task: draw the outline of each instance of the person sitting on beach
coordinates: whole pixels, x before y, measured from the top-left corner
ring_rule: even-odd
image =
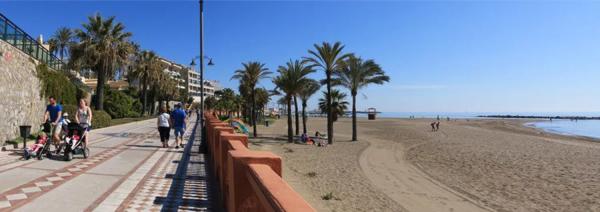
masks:
[[[308,138],[307,134],[305,133],[304,132],[301,136],[301,141],[304,143],[306,143]]]

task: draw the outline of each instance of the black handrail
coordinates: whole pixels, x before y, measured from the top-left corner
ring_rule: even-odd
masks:
[[[30,56],[43,63],[47,64],[49,68],[56,70],[66,70],[66,64],[61,60],[54,55],[48,50],[40,43],[32,37],[19,27],[13,22],[1,13],[0,14],[0,23],[4,21],[4,29],[0,29],[3,32],[0,34],[0,38],[21,51]],[[15,31],[15,34],[10,34],[14,36],[19,35],[19,34],[23,36],[22,42],[19,46],[14,38],[14,43],[6,38],[9,36],[8,31],[9,27]],[[38,46],[34,56],[33,51],[35,50],[25,49],[25,45],[30,47],[34,45]],[[45,55],[48,59],[43,58]],[[43,51],[40,55],[39,51]]]

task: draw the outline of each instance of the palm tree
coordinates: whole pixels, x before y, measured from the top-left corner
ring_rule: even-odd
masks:
[[[160,82],[160,78],[162,71],[162,67],[158,60],[158,56],[152,51],[145,51],[140,52],[135,61],[135,66],[133,70],[129,74],[133,77],[139,79],[139,84],[141,87],[143,101],[142,108],[142,113],[139,115],[142,116],[146,113],[147,109],[148,101],[148,87],[156,88],[158,86],[150,86],[152,85],[156,85],[156,82]]]
[[[327,90],[326,91],[327,95],[331,95],[331,81],[333,72],[340,68],[339,64],[346,58],[349,57],[349,54],[341,54],[344,47],[340,42],[337,42],[332,45],[327,42],[323,42],[321,46],[314,44],[314,47],[316,51],[310,50],[307,52],[312,56],[304,59],[308,60],[313,65],[321,68],[325,72],[326,76],[325,82],[327,86]],[[331,144],[333,143],[333,137],[334,133],[333,126],[333,111],[327,111],[327,123],[328,143]],[[327,100],[327,108],[332,110],[330,98],[326,98]]]
[[[283,92],[285,95],[287,107],[288,115],[288,138],[291,143],[292,136],[291,131],[293,133],[292,127],[292,123],[291,102],[293,97],[296,113],[296,134],[299,134],[299,123],[297,101],[296,97],[307,83],[311,82],[311,79],[307,78],[308,74],[313,73],[314,71],[311,66],[307,66],[305,61],[301,61],[297,60],[293,61],[286,62],[286,66],[279,66],[278,71],[279,75],[276,79],[272,80],[276,87],[275,89],[275,93],[279,93]]]
[[[256,61],[252,62],[242,63],[244,69],[236,70],[231,79],[236,79],[240,80],[240,84],[245,83],[249,89],[249,90],[253,91],[261,79],[267,78],[272,72],[268,71],[268,68],[264,68],[265,64]],[[250,93],[251,105],[251,120],[253,127],[253,136],[257,138],[256,115],[256,103],[254,91]]]
[[[173,93],[177,92],[178,88],[177,87],[177,82],[173,79],[166,73],[161,71],[162,72],[159,72],[158,80],[154,81],[156,82],[155,86],[152,86],[157,94],[156,95],[158,98],[159,104],[159,108],[162,108],[164,106],[164,102],[169,100]]]
[[[302,104],[302,117],[303,129],[303,133],[307,133],[306,120],[307,122],[306,110],[308,99],[315,93],[319,90],[321,86],[320,85],[316,80],[309,80],[302,88],[298,94],[301,100]]]
[[[326,92],[323,92],[323,94],[324,98],[320,98],[319,101],[319,107],[322,112],[322,113],[326,113],[328,111],[332,111],[332,119],[334,122],[337,121],[338,117],[341,116],[345,115],[345,111],[347,110],[349,104],[345,99],[347,95],[343,93],[336,89],[333,89],[329,95],[328,96]],[[331,102],[331,108],[327,108],[327,102]],[[331,99],[330,101],[325,100],[327,99],[330,95]]]
[[[370,84],[382,84],[390,80],[389,76],[386,76],[384,72],[379,65],[372,60],[368,60],[364,61],[360,58],[351,55],[348,59],[343,62],[342,68],[334,72],[335,79],[333,83],[344,87],[350,90],[350,93],[352,97],[352,141],[357,141],[356,105],[356,96],[359,90]]]
[[[273,93],[279,94],[283,93],[284,95],[283,99],[285,99],[285,103],[287,112],[288,140],[289,144],[293,142],[293,132],[291,107],[291,103],[294,89],[293,84],[293,80],[290,72],[284,69],[278,69],[279,75],[273,79],[273,83],[276,87]]]
[[[268,90],[264,88],[256,88],[254,94],[255,92],[256,98],[256,103],[257,109],[259,113],[260,120],[264,121],[264,109],[270,100],[271,95],[270,94]]]
[[[50,52],[54,53],[59,55],[61,60],[64,60],[64,56],[68,54],[69,52],[69,48],[73,45],[74,39],[74,35],[72,30],[66,27],[60,27],[48,41]]]
[[[127,40],[133,35],[129,32],[125,32],[125,26],[121,23],[115,23],[115,17],[111,17],[105,19],[99,14],[88,17],[89,22],[82,25],[83,29],[76,29],[75,34],[79,42],[74,44],[71,49],[70,61],[71,67],[86,68],[96,72],[97,77],[96,100],[96,110],[103,110],[104,92],[107,79],[114,75],[117,69],[121,67],[128,62],[128,58],[133,50],[131,43]]]

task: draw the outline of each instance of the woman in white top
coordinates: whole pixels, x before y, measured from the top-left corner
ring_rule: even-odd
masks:
[[[91,108],[87,106],[87,102],[82,98],[79,102],[79,106],[75,116],[76,122],[80,124],[79,125],[85,129],[84,133],[85,137],[84,142],[84,147],[86,147],[88,143],[88,132],[91,130],[92,112]]]
[[[161,108],[161,114],[158,116],[157,121],[157,125],[161,140],[163,148],[167,148],[168,147],[168,143],[170,132],[170,128],[172,125],[171,121],[170,116],[167,112],[167,110],[164,106],[162,107]]]

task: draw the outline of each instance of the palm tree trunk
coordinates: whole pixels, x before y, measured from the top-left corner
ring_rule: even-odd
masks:
[[[97,81],[96,96],[96,110],[103,110],[103,105],[104,95],[106,76],[105,77],[106,70],[102,70],[98,71]]]
[[[294,96],[295,115],[295,122],[296,126],[294,127],[296,127],[295,131],[296,135],[299,135],[299,112],[298,107],[297,98],[298,97]]]
[[[333,126],[333,110],[331,106],[332,106],[331,92],[331,70],[327,70],[326,72],[327,90],[327,109],[328,107],[327,116],[327,130],[328,144],[333,144],[333,135],[334,131]]]
[[[253,135],[256,139],[257,135],[256,117],[255,102],[255,96],[253,92],[251,96],[252,100],[251,113],[252,119],[253,131]]]
[[[302,114],[303,130],[303,134],[306,134],[307,132],[307,126],[306,128],[307,119],[305,110],[307,105],[307,102],[306,101],[302,101]]]
[[[155,113],[155,97],[153,96],[155,96],[153,93],[152,98],[150,102],[151,103],[150,108],[150,115],[154,115]]]
[[[291,143],[293,142],[293,128],[292,124],[291,103],[291,97],[287,97],[287,112],[288,132],[288,142]]]
[[[357,126],[356,109],[356,95],[354,92],[352,95],[352,141],[357,141]]]
[[[146,111],[148,104],[148,87],[147,85],[148,83],[145,76],[142,80],[142,97],[144,100],[142,103],[142,112],[140,115],[140,116],[144,116],[145,113],[146,115]]]

